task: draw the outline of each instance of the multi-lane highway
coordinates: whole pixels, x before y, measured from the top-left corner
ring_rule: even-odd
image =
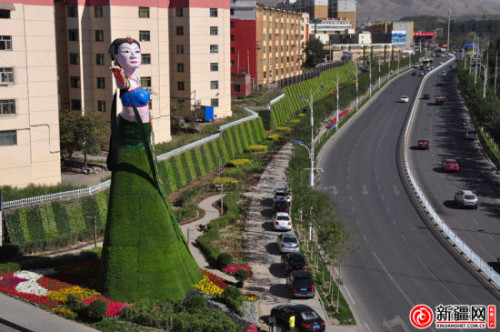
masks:
[[[421,77],[406,74],[394,80],[363,112],[355,117],[323,149],[319,157],[319,165],[325,170],[320,179],[320,187],[330,194],[337,207],[338,215],[357,235],[358,250],[351,254],[343,266],[343,291],[355,315],[359,331],[409,331],[414,329],[409,321],[409,314],[414,305],[423,304],[434,307],[440,304],[499,304],[498,294],[492,293],[454,252],[448,248],[416,207],[414,198],[406,191],[399,165],[399,144],[404,125],[417,92]],[[416,153],[431,154],[439,140],[446,137],[419,137],[427,132],[415,132],[415,137],[431,139],[431,151],[411,151],[412,157],[420,160]],[[429,111],[420,109],[416,126],[428,127],[431,120],[420,119],[420,115],[425,116]],[[410,103],[399,103],[401,95],[410,96]],[[426,172],[424,166],[417,166],[419,176]],[[432,165],[429,171],[445,177]],[[428,88],[429,92],[435,93],[431,78]],[[446,131],[447,126],[444,119],[440,130]],[[438,197],[437,201],[447,208],[447,203]],[[453,189],[447,197],[453,198]],[[440,154],[444,154],[444,145]]]

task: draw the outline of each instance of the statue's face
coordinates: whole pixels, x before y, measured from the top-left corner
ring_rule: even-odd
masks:
[[[115,54],[115,59],[124,70],[129,71],[139,68],[141,64],[142,60],[140,47],[135,43],[130,44],[128,43],[122,43],[118,48],[116,56]]]

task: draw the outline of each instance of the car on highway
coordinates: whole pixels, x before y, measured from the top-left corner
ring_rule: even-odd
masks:
[[[291,316],[295,316],[295,328],[300,332],[320,332],[325,331],[325,322],[315,310],[308,306],[303,304],[297,305],[280,305],[272,309],[270,315],[281,327],[289,328],[289,321]]]
[[[472,191],[468,190],[460,190],[455,193],[454,198],[455,202],[459,207],[466,208],[472,208],[477,209],[479,202],[477,197]]]
[[[284,230],[288,231],[292,229],[292,220],[290,216],[287,212],[277,212],[274,217],[273,226],[275,230]]]
[[[287,288],[291,291],[292,298],[314,298],[315,294],[315,289],[314,280],[311,274],[306,270],[294,270],[286,277],[286,284]]]
[[[453,159],[447,159],[443,161],[442,165],[445,172],[458,172],[460,168],[458,163],[457,160]]]
[[[470,129],[466,131],[466,139],[470,140],[474,140],[478,138],[478,134],[476,130]]]
[[[400,102],[404,103],[408,103],[409,101],[409,97],[407,95],[403,95],[400,99]]]
[[[443,82],[441,81],[437,81],[436,86],[443,86]]]
[[[429,150],[430,146],[430,144],[429,140],[425,139],[419,139],[417,142],[417,147],[420,149]]]
[[[285,212],[289,213],[290,211],[290,203],[287,202],[286,199],[283,198],[278,200],[274,203],[273,210],[274,213],[281,212]]]
[[[441,76],[446,76],[446,71],[442,71],[441,74]]]
[[[287,276],[291,271],[298,270],[307,270],[308,268],[306,261],[303,255],[302,255],[298,253],[290,253],[282,255],[281,259],[281,263],[282,263],[285,269]]]
[[[428,93],[424,93],[422,98],[426,100],[430,99],[430,94]]]
[[[277,244],[280,252],[283,253],[299,253],[300,251],[300,244],[298,239],[296,235],[292,232],[287,232],[289,233],[283,233],[278,235],[277,238]]]
[[[424,71],[420,71],[419,73],[419,77],[421,77],[425,75],[425,72]]]
[[[291,203],[292,197],[290,190],[287,188],[277,188],[275,191],[274,197],[273,198],[275,202],[281,198],[285,198],[285,200],[289,203]]]

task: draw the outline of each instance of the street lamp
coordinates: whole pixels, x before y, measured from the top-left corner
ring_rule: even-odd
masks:
[[[372,68],[371,64],[372,64],[371,58],[370,56],[369,65],[369,79],[370,83],[369,86],[369,93],[371,99],[372,96]]]
[[[332,77],[330,80],[334,82],[335,83],[336,95],[336,121],[337,127],[335,128],[338,128],[339,118],[339,88],[340,78],[345,74],[352,71],[352,69],[350,69],[341,74],[340,76],[338,72],[337,73],[336,81],[333,81]]]
[[[326,84],[321,86],[314,92],[310,88],[310,94],[309,99],[303,96],[300,96],[301,99],[303,99],[308,102],[310,108],[310,112],[311,138],[311,148],[310,150],[308,149],[311,161],[310,180],[310,188],[314,187],[314,122],[313,111],[314,95],[326,86]],[[301,141],[294,141],[295,143],[303,146],[307,148]]]

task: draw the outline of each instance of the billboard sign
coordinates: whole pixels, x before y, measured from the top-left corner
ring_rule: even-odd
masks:
[[[392,38],[391,40],[392,44],[406,44],[406,31],[404,30],[393,30],[392,33]]]
[[[436,33],[435,31],[430,31],[426,32],[416,32],[414,33],[414,37],[433,37],[437,34]]]

